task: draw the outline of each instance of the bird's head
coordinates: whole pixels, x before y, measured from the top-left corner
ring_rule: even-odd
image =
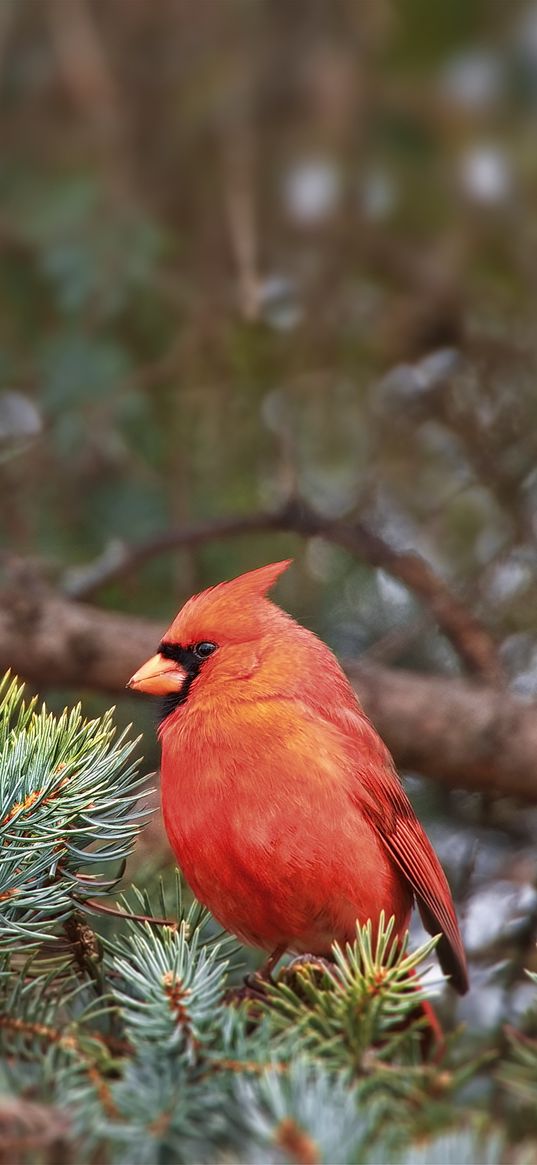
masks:
[[[186,701],[193,686],[194,690],[219,687],[232,681],[246,680],[256,672],[275,637],[275,632],[281,624],[292,625],[292,619],[267,599],[267,592],[291,563],[290,559],[256,569],[229,581],[220,583],[190,598],[180,611],[163,637],[156,653],[132,676],[127,687],[163,697],[161,720]]]

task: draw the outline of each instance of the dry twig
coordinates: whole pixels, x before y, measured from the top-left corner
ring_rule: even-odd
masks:
[[[102,559],[102,568],[98,570],[98,564],[90,564],[85,581],[83,575],[76,586],[70,587],[70,594],[76,598],[88,598],[109,582],[128,576],[145,562],[159,555],[181,548],[197,546],[210,541],[266,531],[286,531],[304,537],[319,536],[342,547],[374,567],[383,569],[402,582],[418,597],[434,618],[439,628],[451,642],[470,673],[492,683],[497,683],[501,674],[495,643],[491,635],[423,558],[413,551],[397,551],[385,540],[367,528],[362,521],[331,519],[321,514],[303,500],[293,498],[275,512],[261,512],[228,518],[216,518],[204,523],[167,530],[161,534],[137,544],[126,545],[114,561]]]

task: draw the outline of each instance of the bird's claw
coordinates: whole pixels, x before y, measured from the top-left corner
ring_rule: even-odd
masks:
[[[244,985],[250,989],[260,992],[264,992],[266,985],[274,984],[274,980],[270,972],[265,973],[261,970],[250,972],[244,976]]]
[[[232,987],[227,990],[224,996],[224,1003],[234,1005],[238,1005],[242,1003],[247,1003],[258,1004],[266,1001],[268,981],[266,977],[261,976],[257,973],[253,972],[245,975],[242,986]]]
[[[334,981],[337,976],[337,970],[335,964],[328,959],[317,955],[307,953],[293,958],[282,970],[281,975],[286,979],[297,972],[302,970],[311,972],[320,978],[328,976]]]

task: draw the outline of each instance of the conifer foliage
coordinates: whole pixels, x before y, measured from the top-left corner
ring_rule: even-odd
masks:
[[[349,1163],[416,1165],[528,1163],[537,1159],[537,1049],[531,1015],[524,1029],[500,1037],[496,1048],[469,1050],[463,1034],[454,1034],[446,1052],[425,1053],[419,989],[414,973],[431,954],[434,939],[412,954],[393,942],[393,921],[383,920],[375,944],[369,926],[358,931],[355,944],[343,951],[335,947],[333,968],[315,964],[284,968],[275,983],[243,989],[237,965],[241,952],[197,903],[183,904],[178,877],[172,897],[154,885],[143,892],[132,887],[115,899],[114,926],[99,910],[100,899],[117,891],[125,861],[146,818],[140,772],[133,758],[134,743],[115,732],[112,714],[88,722],[78,707],[57,717],[23,700],[22,686],[6,677],[0,691],[0,1161],[99,1162],[112,1165],[177,1165],[200,1162]]]

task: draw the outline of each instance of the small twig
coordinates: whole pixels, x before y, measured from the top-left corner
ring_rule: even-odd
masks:
[[[280,517],[278,513],[257,513],[228,518],[218,518],[196,525],[169,529],[156,536],[137,543],[123,544],[123,550],[112,563],[105,555],[96,563],[91,563],[84,578],[81,573],[78,581],[69,586],[69,597],[77,600],[90,598],[105,585],[127,576],[146,562],[162,554],[181,548],[202,545],[209,541],[278,529],[280,525]],[[101,569],[95,569],[100,563]]]
[[[501,677],[501,669],[494,640],[488,631],[419,554],[412,551],[398,551],[361,521],[332,519],[321,514],[302,499],[292,497],[284,506],[273,512],[262,511],[237,517],[214,519],[208,522],[168,530],[153,538],[125,547],[122,555],[112,562],[103,560],[100,572],[93,563],[86,577],[70,588],[71,598],[87,598],[107,583],[126,576],[150,559],[181,547],[201,545],[211,541],[261,532],[284,531],[304,537],[319,536],[374,566],[385,570],[415,593],[434,617],[440,629],[452,643],[470,673],[497,685]]]
[[[143,923],[148,923],[158,926],[166,926],[176,931],[180,925],[178,921],[149,915],[133,913],[108,906],[93,899],[89,899],[83,904],[97,913],[105,914],[131,921],[135,921]]]

